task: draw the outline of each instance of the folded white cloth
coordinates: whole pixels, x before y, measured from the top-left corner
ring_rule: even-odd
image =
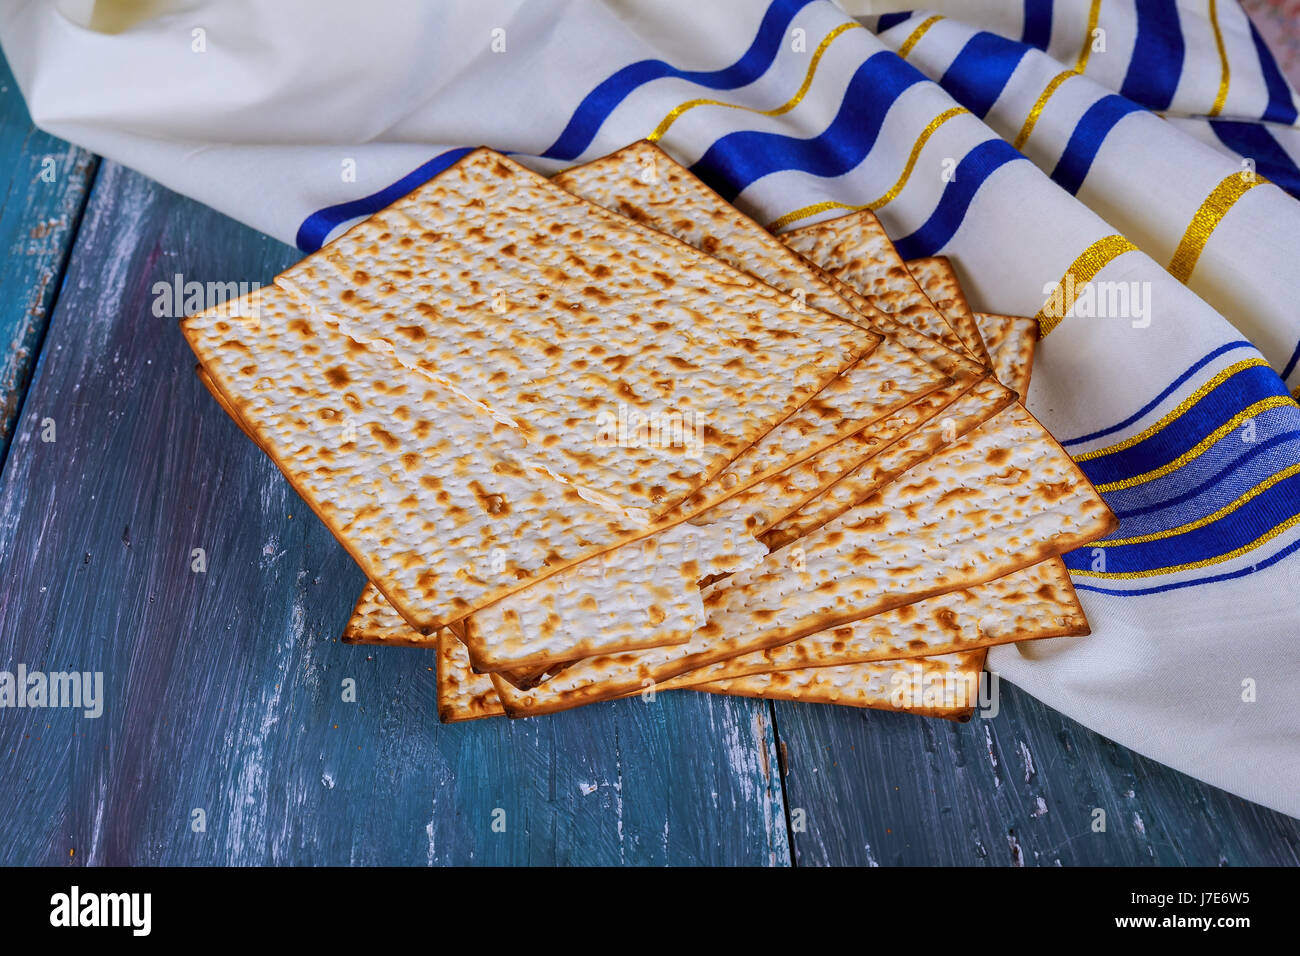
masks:
[[[406,0],[375,5],[197,0],[152,4],[145,19],[120,18],[120,3],[8,4],[0,14],[0,40],[37,124],[309,251],[443,168],[469,147],[485,143],[547,173],[650,136],[753,217],[779,227],[871,204],[906,256],[950,255],[977,309],[1038,316],[1044,332],[1028,404],[1084,466],[1123,521],[1109,541],[1068,556],[1094,635],[994,650],[990,666],[1040,698],[1122,744],[1246,797],[1300,816],[1300,656],[1293,647],[1300,586],[1300,413],[1282,380],[1298,384],[1300,214],[1296,98],[1238,6],[1226,0],[1195,13],[1172,0],[963,1],[938,12],[894,13],[895,4],[845,1],[861,21],[825,0],[748,0],[744,2],[519,0],[431,6]]]

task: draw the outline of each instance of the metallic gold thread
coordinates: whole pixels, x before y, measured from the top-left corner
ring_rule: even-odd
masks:
[[[698,106],[711,105],[727,108],[740,109],[766,116],[779,116],[795,108],[806,95],[812,83],[821,58],[834,40],[849,30],[862,27],[855,20],[839,25],[824,37],[814,52],[801,85],[794,95],[780,106],[767,110],[760,110],[734,103],[711,99],[693,99],[680,104],[668,113],[658,125],[646,138],[650,142],[658,142],[671,126],[686,112]]]
[[[964,107],[953,107],[936,116],[921,132],[913,146],[903,171],[893,186],[879,198],[866,204],[865,207],[874,210],[884,206],[896,198],[908,181],[913,171],[923,148],[935,132],[949,120],[959,115],[970,112]]]
[[[900,176],[891,188],[875,200],[862,204],[849,204],[836,201],[824,201],[794,210],[770,222],[767,227],[771,232],[804,218],[835,209],[843,209],[849,211],[859,211],[863,209],[879,209],[897,197],[910,178],[923,148],[935,132],[946,122],[956,116],[969,112],[965,107],[953,107],[936,116],[922,131],[915,142]]]
[[[1292,476],[1300,473],[1300,462],[1277,473],[1255,486],[1232,502],[1204,517],[1173,528],[1122,539],[1096,541],[1094,547],[1115,547],[1149,542],[1166,539],[1190,532],[1209,525],[1235,511],[1274,486]]]
[[[1136,251],[1136,246],[1123,236],[1117,234],[1104,237],[1091,244],[1069,267],[1059,283],[1059,290],[1064,293],[1059,314],[1049,313],[1050,299],[1037,314],[1036,319],[1039,324],[1041,336],[1047,336],[1058,325],[1074,305],[1077,298],[1076,290],[1090,282],[1103,267],[1119,256],[1130,251]]]
[[[1047,102],[1065,80],[1077,75],[1076,70],[1069,70],[1056,75],[1045,88],[1033,106],[1013,144],[1014,149],[1020,150],[1029,138]]]
[[[1076,61],[1074,73],[1084,73],[1090,57],[1094,33],[1098,25],[1101,4],[1101,0],[1092,0],[1086,29],[1082,47]]]
[[[768,231],[775,231],[791,223],[807,217],[837,209],[842,209],[850,211],[858,211],[865,207],[831,200],[828,200],[799,208],[774,220],[767,225]]]
[[[1230,68],[1225,45],[1217,15],[1216,0],[1209,0],[1209,17],[1220,61],[1221,69],[1220,81],[1214,102],[1209,114],[1211,116],[1218,116],[1225,105],[1230,83]]]
[[[1076,462],[1084,462],[1127,449],[1144,441],[1161,431],[1171,423],[1183,415],[1206,395],[1229,378],[1249,368],[1267,366],[1267,362],[1260,357],[1241,361],[1225,368],[1206,381],[1169,412],[1152,425],[1140,432],[1116,444],[1085,453],[1073,456]]]
[[[1300,513],[1279,524],[1251,542],[1218,556],[1184,564],[1135,572],[1105,572],[1070,569],[1071,575],[1087,577],[1121,579],[1140,579],[1198,569],[1225,562],[1241,556],[1263,545],[1294,527],[1300,523]]]
[[[899,49],[897,54],[905,60],[919,40],[926,34],[933,25],[944,18],[938,15],[934,15],[923,21],[906,39]]]
[[[1093,0],[1090,8],[1084,39],[1073,69],[1059,73],[1048,83],[1033,106],[1013,144],[1014,148],[1020,150],[1031,134],[1048,101],[1066,80],[1084,72],[1090,57],[1093,40],[1093,34],[1097,27],[1099,20],[1101,0]]]
[[[1241,196],[1255,186],[1268,181],[1262,177],[1245,171],[1231,173],[1219,183],[1198,209],[1182,238],[1167,269],[1174,277],[1185,283],[1189,281],[1198,260],[1215,229]]]
[[[1099,492],[1107,492],[1127,489],[1165,476],[1183,467],[1201,455],[1225,436],[1231,433],[1244,421],[1273,408],[1297,404],[1288,396],[1274,396],[1257,402],[1240,412],[1209,435],[1191,449],[1161,467],[1126,479],[1097,486]]]

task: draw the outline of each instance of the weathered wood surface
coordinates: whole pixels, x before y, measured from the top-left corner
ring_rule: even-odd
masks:
[[[174,319],[154,316],[152,284],[173,278],[265,282],[299,254],[107,162],[96,177],[0,483],[0,669],[104,671],[106,710],[98,720],[65,710],[0,710],[0,863],[434,863],[765,864],[805,864],[1293,864],[1300,860],[1300,822],[1247,803],[1116,746],[1003,683],[1000,716],[963,725],[840,708],[732,700],[686,691],[605,704],[547,718],[440,726],[434,713],[431,662],[419,652],[346,647],[335,640],[362,581],[360,573],[266,458],[246,440],[200,387]],[[48,200],[23,200],[17,173],[0,224],[9,239],[50,220]],[[57,243],[2,276],[8,309],[63,255]],[[28,169],[50,144],[7,126],[0,169]],[[191,550],[205,548],[207,572],[191,571]],[[1107,811],[1106,833],[1091,831],[1096,807]],[[346,678],[357,681],[357,703],[341,699]],[[205,811],[206,831],[191,829],[194,809]],[[60,242],[70,243],[78,220],[71,214]],[[46,418],[55,424],[55,442],[41,441]],[[80,209],[70,175],[64,201]],[[40,302],[53,300],[56,284],[46,279]]]
[[[78,223],[95,164],[93,155],[35,129],[6,61],[0,56],[0,171],[0,291],[0,349],[0,463],[7,448],[12,430],[47,324],[49,311]]]
[[[267,281],[298,253],[107,162],[100,169],[9,456],[0,499],[0,661],[6,669],[104,671],[106,710],[98,720],[60,709],[0,712],[4,802],[21,810],[0,815],[0,863],[183,863],[787,863],[789,857],[769,709],[764,703],[685,694],[611,703],[552,718],[440,727],[436,719],[430,657],[417,651],[350,648],[335,641],[363,582],[360,572],[265,457],[241,435],[196,381],[193,357],[173,320],[152,315],[153,284],[179,274],[202,281]],[[206,549],[207,573],[191,572],[191,550]],[[342,681],[356,679],[358,703],[342,702]],[[206,833],[191,832],[194,809],[205,810]],[[41,441],[44,419],[54,420],[56,442]]]
[[[1255,805],[1143,757],[1096,734],[1002,680],[998,716],[962,724],[820,705],[776,704],[775,719],[785,769],[784,790],[792,818],[791,840],[798,865],[1228,865],[1300,865],[1300,821]],[[1104,810],[1105,832],[1093,830],[1096,809]],[[792,819],[796,809],[803,810],[804,830]]]

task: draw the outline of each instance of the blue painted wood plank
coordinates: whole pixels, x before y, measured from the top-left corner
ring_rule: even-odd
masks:
[[[89,153],[35,129],[9,67],[0,54],[0,251],[0,348],[0,462],[2,462],[47,323],[49,312],[94,172],[95,158]]]
[[[1003,681],[998,715],[961,724],[897,714],[817,705],[775,704],[776,723],[786,775],[783,781],[791,813],[802,809],[805,829],[794,823],[791,838],[799,865],[1295,865],[1300,862],[1300,821],[1260,807],[1145,758],[1094,733]],[[1094,830],[1097,809],[1104,811],[1105,831]]]
[[[111,163],[101,165],[0,486],[0,669],[102,671],[105,680],[103,717],[52,709],[0,711],[0,803],[0,863],[188,864],[327,863],[789,863],[770,707],[685,692],[604,704],[553,717],[440,726],[435,719],[432,661],[418,650],[346,647],[335,640],[364,581],[360,572],[271,464],[229,421],[194,378],[194,360],[173,319],[153,315],[153,284],[180,274],[193,281],[267,281],[299,254]],[[357,703],[341,700],[346,677],[357,681]],[[193,548],[206,551],[206,573],[191,570]],[[41,441],[46,419],[53,421],[55,442]],[[194,810],[203,810],[206,828],[195,833]]]

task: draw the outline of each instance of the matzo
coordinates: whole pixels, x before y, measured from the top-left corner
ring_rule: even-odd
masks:
[[[719,478],[723,487],[743,486],[767,473],[786,469],[763,485],[767,492],[760,497],[772,505],[777,481],[785,485],[790,462],[806,458],[823,449],[822,462],[839,460],[844,447],[830,447],[846,434],[860,433],[863,427],[944,385],[946,381],[908,351],[886,343],[843,373],[798,412],[741,455]],[[821,304],[834,307],[844,314],[853,315],[830,285],[796,256],[755,224],[749,223],[748,233],[768,258],[779,264],[764,275],[783,282],[822,283]],[[368,612],[350,621],[346,634],[348,640],[367,641],[371,631],[379,641],[392,642],[402,627],[390,618]],[[478,637],[494,629],[471,621],[467,635],[479,666],[496,668],[507,665],[505,661],[480,659]],[[693,181],[704,194],[727,210],[727,205],[674,164],[669,163],[682,174],[675,181],[679,188]],[[376,613],[383,600],[375,594],[364,596],[358,610]],[[825,475],[826,466],[800,469],[800,477]],[[527,601],[541,597],[528,591],[510,603],[522,609]],[[739,508],[724,505],[720,513],[745,519]],[[682,511],[704,507],[707,501],[697,495]],[[732,244],[732,262],[740,258]],[[816,491],[815,487],[806,489],[803,498]],[[709,242],[710,251],[718,252],[716,243]],[[542,654],[546,662],[555,659],[549,654]],[[486,612],[489,619],[501,609]],[[569,626],[577,626],[577,620],[569,619]]]
[[[687,243],[791,295],[808,305],[866,327],[879,313],[869,305],[859,312],[840,293],[842,287],[732,206],[652,143],[641,141],[595,161],[557,174],[551,181],[577,195]],[[832,407],[832,389],[824,389],[810,405],[827,410],[821,422],[812,417],[808,407],[793,418],[806,420],[809,426],[797,431],[793,419],[781,424],[760,446],[746,453],[722,474],[723,481],[761,456],[762,447],[779,447],[789,454],[818,445],[813,438],[830,420],[875,422],[881,415],[867,413],[867,407],[884,408],[884,403],[871,404],[875,393],[893,394],[895,409],[945,383],[928,368],[908,347],[886,341],[869,358],[842,375],[839,407]]]
[[[705,515],[711,523],[738,529],[744,528],[755,536],[790,515],[841,476],[951,405],[962,392],[957,386],[947,386],[906,405],[870,429],[855,434],[710,509]],[[367,584],[344,631],[343,640],[348,643],[426,646],[432,639],[411,628],[387,602],[373,584]],[[730,571],[715,560],[701,568],[705,579]],[[503,601],[500,608],[538,598],[526,590]],[[635,587],[638,583],[624,579],[620,584],[625,588]],[[580,621],[570,621],[568,626],[581,629]],[[576,568],[560,573],[569,576]],[[638,547],[638,542],[623,547]]]
[[[932,417],[955,400],[957,389],[950,386],[930,393],[892,413],[871,430],[859,432],[731,498],[695,520],[759,533],[788,515],[830,483],[897,437]],[[423,646],[429,639],[407,626],[373,585],[368,585],[342,635],[347,642]],[[549,663],[565,652],[563,644],[589,629],[571,618],[563,635],[558,631],[546,650],[538,649],[539,660]],[[512,596],[487,613],[494,621],[508,609],[527,616],[527,604],[543,597],[530,588]],[[701,568],[701,577],[710,577],[734,569],[715,559],[723,555],[715,550],[711,562]],[[652,545],[634,542],[595,560],[602,568],[614,561],[624,548],[636,550]],[[517,651],[525,645],[514,626],[500,636]],[[593,600],[612,591],[611,577],[597,577]],[[624,578],[617,592],[634,601],[638,582]],[[651,646],[664,635],[661,631],[658,637],[647,635],[623,648]],[[492,657],[475,663],[492,669],[508,666],[507,659]],[[581,566],[560,573],[568,582],[585,580]],[[491,638],[491,628],[477,622],[470,631]],[[563,583],[559,585],[571,593],[582,584]]]
[[[703,577],[728,573],[756,565],[767,551],[743,530],[719,524],[697,525],[684,523],[566,570],[530,588],[474,613],[465,620],[464,640],[475,668],[485,672],[551,665],[614,651],[624,651],[685,642],[706,621],[697,582]]]
[[[935,391],[893,413],[876,428],[857,433],[705,512],[710,522],[757,535],[794,512],[845,473],[951,405],[961,391],[953,385]],[[432,639],[411,628],[373,585],[367,584],[344,630],[343,639],[346,643],[427,646]],[[704,579],[730,571],[715,560],[701,568]],[[536,599],[527,589],[503,601],[500,607]],[[636,581],[622,580],[623,588],[637,587]],[[578,621],[569,621],[569,627],[582,627]],[[568,575],[577,568],[559,574]]]
[[[1039,331],[1037,320],[1033,318],[980,313],[976,313],[975,317],[988,346],[995,373],[1000,381],[1023,396],[1027,395]]]
[[[708,482],[731,461],[877,344],[878,336],[812,309],[699,251],[577,198],[507,158],[481,148],[276,278],[305,308],[330,316],[354,340],[383,351],[482,408],[525,438],[529,461],[580,490],[590,500],[651,519]],[[664,442],[602,442],[611,422],[634,409],[652,420],[679,417],[702,423],[701,447],[690,450]]]
[[[960,338],[968,351],[986,365],[991,365],[991,359],[972,311],[950,262],[946,257],[932,256],[905,262],[906,267],[912,274],[925,294],[936,307]]]
[[[759,538],[777,523],[790,517],[808,503],[818,498],[846,476],[852,473],[903,436],[912,432],[953,406],[966,390],[955,384],[932,392],[906,405],[877,422],[871,428],[854,434],[713,508],[708,514],[714,520],[741,523]]]
[[[931,656],[1032,639],[1086,635],[1090,629],[1062,559],[1055,557],[972,588],[953,591],[765,650],[735,657],[685,674],[660,685],[660,689],[672,689],[765,672]]]
[[[742,529],[718,522],[706,524],[681,524],[561,571],[546,581],[512,595],[463,619],[463,638],[475,667],[483,671],[537,668],[586,656],[684,642],[704,620],[697,580],[755,565],[767,551]],[[428,646],[431,640],[408,626],[371,583],[363,592],[342,635],[346,643]]]
[[[705,597],[710,627],[717,625],[725,633],[768,634],[793,639],[933,594],[981,583],[1094,540],[1115,527],[1115,518],[1090,483],[1040,424],[1019,405],[1013,405],[825,526],[771,554],[758,566],[734,575]]]
[[[561,174],[556,181],[594,200],[610,204],[664,230],[698,244],[733,265],[744,266],[776,286],[797,294],[811,288],[816,295],[808,302],[851,319],[860,317],[836,293],[844,286],[822,274],[727,204],[648,143],[639,145],[584,167]],[[795,507],[882,442],[863,432],[858,442],[844,442],[827,448],[799,468],[790,468],[720,507],[710,518],[717,521],[715,514],[738,516],[760,531],[768,515],[775,518],[783,500]],[[367,641],[366,630],[371,628],[380,640],[389,641],[388,630],[402,628],[396,621],[353,619],[348,628],[348,640]],[[911,403],[889,421],[897,423],[925,420],[922,401]],[[654,156],[663,177],[651,185],[641,180],[645,155]],[[857,367],[839,378],[843,381],[867,364],[883,369],[883,345]],[[653,215],[640,207],[630,208],[617,195],[634,190]],[[772,440],[779,432],[798,435],[790,420],[767,437]],[[853,409],[847,408],[823,417],[832,421],[849,417]],[[750,452],[732,467],[759,457]],[[707,231],[694,223],[701,219],[711,224]],[[952,400],[945,396],[930,413]],[[800,415],[807,421],[814,402]],[[865,392],[874,384],[865,380],[861,390]],[[778,447],[775,441],[766,441],[766,447]],[[899,366],[908,367],[903,357]]]
[[[260,311],[260,332],[251,340],[239,323],[212,311],[185,319],[183,331],[214,384],[294,486],[406,620],[419,631],[441,627],[549,575],[661,529],[626,521],[581,497],[574,488],[527,471],[518,462],[527,455],[517,430],[493,422],[451,390],[338,332],[316,317],[311,323],[274,290],[258,290],[247,305]]]
[[[897,252],[880,222],[870,210],[860,211],[783,233],[778,238],[807,259],[860,292],[871,305],[952,349],[974,358],[959,336],[925,295]]]
[[[860,430],[861,422],[875,422],[893,411],[886,423],[892,438],[938,411],[963,391],[946,386],[908,351],[886,342],[828,386],[811,402],[732,463],[720,477],[720,483],[738,485],[786,461],[787,467],[708,513],[709,520],[733,520],[757,531],[787,513],[883,444],[874,430]],[[591,200],[601,202],[702,247],[735,266],[748,269],[773,285],[851,321],[864,321],[836,292],[842,287],[722,201],[719,197],[650,144],[639,144],[597,162],[559,175],[555,181]],[[350,620],[345,639],[366,643],[372,630],[377,642],[391,642],[402,625],[371,613]],[[649,156],[663,176],[648,184],[640,177]],[[634,190],[645,207],[630,207],[619,195]],[[367,595],[357,607],[376,612],[379,595]],[[707,503],[698,495],[678,510],[695,510]],[[828,445],[827,434],[832,440],[852,431],[852,438]],[[797,468],[787,463],[808,456]],[[933,346],[921,336],[921,345]]]
[[[634,561],[644,548],[656,547],[654,537],[606,553],[589,568],[581,566],[565,571],[549,590],[528,589],[469,619],[465,638],[472,650],[476,666],[492,670],[565,660],[580,655],[683,641],[689,614],[663,614],[664,607],[681,609],[694,590],[665,570],[657,583],[610,576],[614,561]],[[818,430],[822,421],[841,423],[851,414],[877,420],[906,400],[907,394],[929,388],[934,378],[928,367],[907,353],[884,344],[816,397],[811,403],[739,459],[749,473],[777,467],[782,457],[803,458],[802,436]],[[774,492],[802,484],[805,498],[816,492],[818,475],[868,439],[857,436],[852,444],[826,448],[809,469],[789,469],[745,492],[744,511],[730,500],[707,514],[713,525],[734,517],[738,526],[759,530],[767,525],[759,520],[782,503]],[[399,615],[383,613],[383,598],[372,590],[363,596],[344,634],[348,642],[422,645],[426,641],[418,632],[404,635]],[[735,569],[716,560],[728,552],[716,543],[708,548],[713,558],[708,575]],[[920,382],[914,387],[898,387],[899,369],[912,369]],[[853,373],[866,364],[879,362],[879,373],[860,377]],[[906,405],[896,421],[909,421],[923,405]],[[793,439],[794,449],[782,448],[775,438],[778,432]],[[674,605],[668,597],[670,583],[679,597]],[[579,625],[578,610],[588,610],[587,621]],[[684,516],[694,510],[690,501],[681,507]],[[628,602],[625,607],[609,608],[618,598]],[[548,610],[544,613],[530,604],[543,601]]]
[[[655,145],[642,140],[601,159],[558,173],[552,181],[584,198],[669,234],[745,271],[815,307],[857,323],[880,323],[897,346],[902,346],[954,380],[958,388],[946,387],[936,394],[929,413],[943,407],[988,373],[979,363],[920,334],[875,308],[857,292],[798,254],[729,204]],[[875,429],[861,435],[861,443],[845,441],[824,450],[812,468],[790,469],[721,506],[720,513],[746,517],[755,532],[777,516],[776,488],[785,478],[784,499],[795,506],[813,495],[829,478],[839,475],[881,445]],[[891,419],[893,438],[926,420],[927,401],[917,399]],[[990,417],[1013,397],[984,390]],[[879,367],[884,359],[896,355],[885,342],[864,364]],[[915,305],[926,308],[930,303],[914,282]],[[753,517],[757,500],[758,520]]]
[[[872,306],[862,293],[824,270],[815,262],[804,258],[805,263],[833,285],[837,292],[851,307],[854,313],[871,316],[872,326],[894,341],[910,350],[937,370],[952,377],[955,382],[968,384],[987,376],[990,370],[963,350],[958,351],[916,330],[909,325]],[[921,293],[918,300],[923,307],[930,307],[928,298]]]
[[[765,649],[936,595],[988,581],[1086,543],[1114,530],[1113,516],[1067,455],[1045,455],[1045,446],[1056,447],[1035,420],[1015,405],[813,534],[767,556],[759,567],[738,573],[706,589],[704,603],[710,620],[684,644],[581,661],[527,692],[494,681],[507,712],[513,716],[551,712],[618,696],[739,654]]]
[[[940,451],[946,445],[968,434],[1011,405],[1016,397],[996,382],[985,379],[916,429],[906,433],[855,467],[792,513],[781,518],[759,534],[769,548],[776,549],[824,525],[868,497],[883,486]]]
[[[488,676],[473,673],[467,648],[447,629],[440,629],[434,638],[437,650],[436,692],[438,714],[441,722],[448,723],[504,715],[504,710]]]
[[[358,643],[413,647],[425,647],[436,646],[438,637],[443,628],[427,635],[412,627],[383,596],[377,587],[368,581],[355,605],[341,637],[343,643]]]
[[[1088,624],[1063,561],[1057,557],[968,590],[951,592],[767,650],[734,658],[676,677],[663,686],[667,689],[769,671],[888,659],[898,656],[925,656],[1027,639],[1088,634]],[[988,340],[999,377],[1021,393],[1028,388],[1034,343],[1039,332],[1035,320],[1006,316],[978,315],[982,330],[989,329]]]
[[[831,280],[730,204],[651,142],[640,141],[599,159],[555,174],[551,182],[582,198],[676,238],[766,282],[773,287],[789,293],[806,305],[869,327],[875,310],[859,313],[847,305]]]
[[[979,681],[985,655],[982,650],[900,661],[886,661],[760,674],[700,686],[694,689],[719,694],[777,700],[832,704],[905,712],[960,721],[970,717],[979,701]]]
[[[970,371],[970,366],[953,360],[963,352],[953,352],[894,319],[750,219],[652,143],[640,141],[595,161],[560,172],[551,181],[583,198],[677,238],[796,297],[805,304],[869,328],[879,328],[945,374],[957,377]],[[929,301],[921,293],[912,305],[925,308]]]
[[[887,340],[816,395],[810,402],[736,459],[718,476],[720,484],[761,489],[756,480],[778,479],[785,471],[814,455],[840,445],[845,439],[871,430],[886,417],[953,383],[908,351]],[[707,486],[681,504],[677,510],[695,514],[708,505],[711,492]],[[723,514],[727,508],[734,498],[722,503]]]

